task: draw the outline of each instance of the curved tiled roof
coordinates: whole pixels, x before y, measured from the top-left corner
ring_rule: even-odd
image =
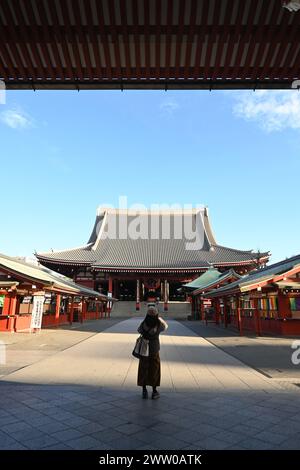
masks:
[[[208,270],[192,281],[188,283],[183,285],[182,287],[190,291],[192,290],[196,290],[203,286],[205,286],[210,283],[216,281],[222,274],[220,271],[212,267],[211,266]]]
[[[288,259],[286,259],[261,269],[254,271],[227,285],[211,291],[207,296],[212,297],[216,297],[225,293],[233,291],[246,292],[254,289],[260,283],[271,281],[274,277],[278,276],[283,275],[289,271],[300,265],[300,255],[296,255]]]
[[[46,268],[47,267],[33,265],[26,263],[15,258],[10,257],[0,253],[0,268],[18,279],[20,275],[21,279],[35,281],[42,284],[45,288],[56,289],[62,292],[65,292],[76,295],[82,295],[101,298],[107,301],[107,296],[81,285],[77,284],[71,279],[58,273]]]
[[[120,211],[108,208],[98,215],[88,245],[75,249],[46,253],[36,254],[37,258],[43,263],[71,264],[78,265],[82,264],[89,265],[97,269],[180,269],[207,268],[212,265],[228,266],[239,264],[248,264],[257,258],[257,254],[250,251],[238,250],[221,246],[216,243],[209,221],[207,209],[190,211],[156,213],[152,212],[142,212],[137,214],[130,211]],[[199,239],[199,248],[190,250],[187,244],[191,242],[190,235],[197,232]],[[268,253],[261,253],[260,258],[268,258]],[[190,232],[186,228],[190,222]],[[183,217],[187,217],[185,224]],[[127,236],[128,232],[132,236]]]

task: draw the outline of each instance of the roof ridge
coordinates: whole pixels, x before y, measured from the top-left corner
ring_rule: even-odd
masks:
[[[204,207],[192,208],[188,209],[186,208],[154,209],[148,208],[138,209],[134,209],[130,208],[124,209],[108,207],[103,207],[99,206],[97,210],[97,217],[106,213],[113,214],[121,214],[134,215],[141,214],[150,215],[152,214],[167,215],[188,214],[195,215],[200,212],[204,214],[207,208],[203,206]]]
[[[242,250],[233,248],[218,244],[214,244],[216,245],[210,245],[213,247],[225,248],[226,249],[232,251],[244,253],[251,254],[257,254],[259,253],[261,255],[269,255],[270,257],[270,251],[262,252],[256,252],[252,250],[254,249],[248,250]]]
[[[69,252],[81,249],[88,248],[91,246],[93,246],[93,243],[87,243],[87,244],[80,246],[67,249],[59,249],[46,252],[36,252],[35,254],[39,256],[47,255],[51,254]]]

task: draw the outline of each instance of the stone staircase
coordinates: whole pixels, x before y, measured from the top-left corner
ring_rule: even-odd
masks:
[[[115,318],[142,317],[146,315],[147,308],[148,302],[140,302],[140,310],[136,312],[136,303],[133,301],[119,301],[115,303],[111,312],[111,318]],[[189,302],[168,302],[168,311],[164,313],[164,306],[161,301],[159,304],[159,315],[164,318],[177,319],[186,319],[191,313],[191,306]]]

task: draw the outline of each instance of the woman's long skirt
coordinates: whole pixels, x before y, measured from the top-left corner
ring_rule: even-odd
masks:
[[[154,387],[160,386],[161,372],[160,357],[158,352],[154,356],[144,357],[139,360],[138,377],[138,386],[144,386],[148,385]]]

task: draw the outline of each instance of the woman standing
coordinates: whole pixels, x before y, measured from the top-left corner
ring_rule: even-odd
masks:
[[[168,325],[163,319],[159,317],[157,308],[153,307],[149,307],[145,318],[138,328],[138,331],[144,338],[149,340],[149,356],[143,357],[139,360],[138,377],[138,385],[143,387],[142,397],[147,400],[148,396],[147,385],[152,386],[152,399],[156,399],[160,397],[157,387],[160,386],[161,373],[160,358],[159,352],[160,348],[159,334],[167,329]]]

